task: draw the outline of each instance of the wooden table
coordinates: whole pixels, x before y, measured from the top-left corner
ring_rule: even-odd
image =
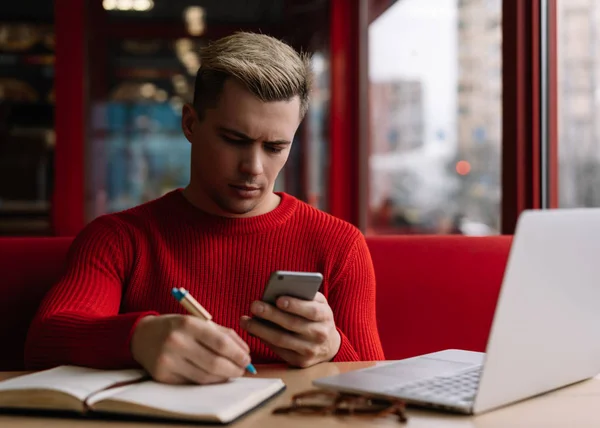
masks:
[[[351,427],[405,427],[416,428],[422,427],[435,428],[496,428],[525,427],[529,428],[600,427],[600,375],[596,378],[534,398],[474,417],[449,414],[439,412],[413,409],[408,410],[408,423],[403,425],[393,419],[358,419],[351,417],[280,415],[272,415],[271,411],[275,407],[288,404],[292,394],[312,388],[311,382],[314,378],[345,372],[353,369],[370,366],[375,363],[326,363],[304,370],[288,370],[284,368],[269,366],[258,367],[260,377],[282,377],[287,386],[287,390],[260,408],[235,422],[231,427],[236,428],[256,427],[260,428]],[[9,427],[41,427],[47,428],[60,427],[98,427],[108,425],[115,428],[151,427],[166,426],[163,424],[151,423],[72,419],[51,417],[0,415],[0,428]],[[0,380],[16,376],[19,372],[0,372]],[[171,426],[184,427],[197,425],[176,423]]]

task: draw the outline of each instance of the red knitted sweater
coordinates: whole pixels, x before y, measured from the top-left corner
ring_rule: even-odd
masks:
[[[275,270],[308,271],[322,272],[324,280],[321,290],[332,308],[342,340],[340,349],[333,361],[380,360],[384,358],[376,326],[375,305],[375,278],[371,258],[363,235],[355,227],[308,205],[285,193],[280,193],[281,204],[269,213],[249,218],[235,219],[212,216],[197,209],[186,200],[179,189],[155,200],[119,213],[104,215],[91,222],[73,242],[64,274],[45,298],[30,328],[25,349],[25,363],[28,368],[34,369],[63,364],[73,364],[102,368],[136,367],[130,351],[130,338],[138,320],[148,314],[186,313],[170,293],[173,287],[185,287],[212,314],[215,322],[234,329],[248,343],[254,364],[282,362],[266,345],[240,328],[239,322],[241,315],[250,315],[250,302],[260,299],[269,276]]]

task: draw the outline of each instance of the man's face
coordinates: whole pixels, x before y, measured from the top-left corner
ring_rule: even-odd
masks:
[[[183,110],[182,124],[184,133],[192,145],[191,181],[187,191],[194,203],[210,213],[231,217],[250,217],[268,212],[276,206],[278,199],[273,193],[274,182],[288,158],[292,140],[299,125],[300,99],[296,97],[290,101],[262,102],[234,79],[226,79],[217,106],[204,110],[204,118],[200,121],[194,109],[186,105]]]

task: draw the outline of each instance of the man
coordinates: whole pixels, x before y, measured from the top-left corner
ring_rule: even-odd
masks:
[[[294,135],[307,109],[311,75],[309,59],[285,44],[264,34],[238,33],[212,43],[201,52],[193,103],[182,108],[182,129],[191,146],[191,178],[188,186],[136,207],[97,218],[84,228],[71,247],[64,275],[45,298],[31,326],[26,345],[26,365],[35,369],[67,363],[102,368],[142,366],[158,381],[170,383],[211,383],[242,375],[248,363],[284,362],[302,368],[326,361],[379,360],[384,358],[376,326],[374,269],[361,231],[284,193],[273,193],[275,180],[287,160]],[[282,296],[274,307],[259,301],[269,276],[275,270],[318,271],[325,277],[320,293],[310,302]],[[213,315],[214,325],[189,315],[170,294],[173,287],[185,287]],[[262,317],[281,328],[256,320]]]

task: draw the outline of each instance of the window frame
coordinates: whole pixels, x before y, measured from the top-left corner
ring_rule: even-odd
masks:
[[[85,225],[84,189],[85,175],[84,170],[87,112],[85,108],[87,67],[85,58],[86,28],[86,2],[79,0],[54,1],[55,39],[55,90],[56,94],[55,111],[55,131],[56,139],[54,169],[54,187],[51,199],[51,225],[53,236],[73,236]],[[75,76],[82,76],[82,78],[72,78]]]
[[[505,0],[502,7],[503,73],[502,209],[501,234],[514,234],[520,213],[526,209],[558,208],[558,164],[557,75],[556,0],[509,1]]]

